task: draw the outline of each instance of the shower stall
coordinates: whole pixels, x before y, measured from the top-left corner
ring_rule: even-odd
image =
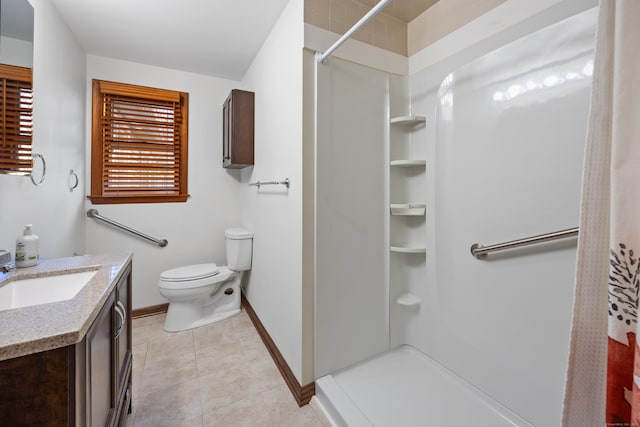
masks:
[[[471,244],[487,245],[569,228],[578,225],[583,152],[589,104],[597,10],[583,2],[579,10],[564,9],[561,15],[544,14],[410,76],[395,76],[333,57],[315,67],[316,101],[315,363],[316,397],[340,426],[548,426],[560,424],[573,294],[576,238],[570,238],[490,254],[481,260],[470,255]]]

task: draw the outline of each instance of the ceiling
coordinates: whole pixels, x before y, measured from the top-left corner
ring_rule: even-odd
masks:
[[[78,41],[88,54],[108,57],[236,80],[240,80],[280,15],[288,0],[59,0],[52,0],[58,10]]]
[[[27,0],[0,0],[0,35],[20,40],[33,42],[33,9]]]
[[[89,54],[108,57],[236,80],[241,79],[289,0],[57,0],[51,0],[85,51]],[[438,0],[394,0],[382,11],[408,23]],[[355,0],[372,7],[379,0]]]

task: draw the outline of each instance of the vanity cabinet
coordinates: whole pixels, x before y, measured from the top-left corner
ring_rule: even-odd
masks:
[[[0,363],[0,424],[15,426],[120,426],[125,424],[127,414],[131,408],[131,370],[132,366],[131,301],[131,266],[129,263],[81,342],[77,344],[6,360]]]
[[[114,426],[123,425],[130,408],[131,398],[132,339],[131,330],[131,270],[129,266],[111,294],[82,342],[76,346],[78,368],[76,372],[81,383],[86,386],[86,392],[80,396],[78,418],[86,419],[86,423],[76,423],[76,425],[99,426],[105,425]]]
[[[223,105],[223,167],[228,168],[242,168],[254,165],[254,92],[233,89]]]

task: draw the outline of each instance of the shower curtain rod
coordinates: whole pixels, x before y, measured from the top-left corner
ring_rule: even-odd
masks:
[[[339,47],[354,33],[360,29],[363,26],[391,1],[392,0],[382,0],[377,4],[353,26],[330,47],[322,54],[318,53],[317,58],[318,63],[324,63],[327,58]]]

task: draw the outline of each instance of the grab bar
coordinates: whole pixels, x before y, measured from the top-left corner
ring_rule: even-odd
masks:
[[[276,181],[262,182],[258,181],[253,183],[250,183],[249,186],[257,186],[259,190],[261,185],[283,185],[287,188],[291,187],[290,186],[290,182],[289,178],[285,178],[285,180],[283,181]]]
[[[107,223],[112,225],[123,230],[150,241],[156,244],[161,247],[165,247],[168,245],[168,241],[165,239],[157,239],[126,226],[119,223],[108,218],[101,216],[96,209],[89,209],[87,212],[87,216]]]
[[[484,259],[489,253],[493,252],[541,243],[551,241],[577,236],[579,232],[579,227],[575,227],[554,232],[524,238],[497,244],[486,246],[476,243],[472,244],[470,248],[471,255],[478,259]]]

